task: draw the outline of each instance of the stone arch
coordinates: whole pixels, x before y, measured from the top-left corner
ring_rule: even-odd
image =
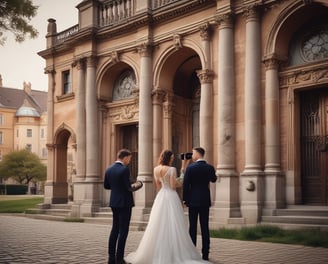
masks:
[[[166,49],[159,57],[155,65],[154,74],[154,94],[156,94],[156,110],[160,106],[161,110],[155,112],[161,112],[156,119],[156,127],[161,127],[155,137],[162,138],[161,143],[163,145],[154,151],[155,157],[161,148],[170,148],[176,153],[186,152],[191,149],[193,145],[199,145],[199,126],[200,92],[200,81],[196,73],[204,67],[206,59],[200,47],[193,41],[189,39],[183,39],[180,46],[172,46]],[[178,169],[181,165],[178,156],[180,155],[175,155],[176,158],[174,164]]]
[[[286,156],[283,159],[283,167],[286,173],[286,181],[289,182],[289,188],[286,188],[286,198],[287,204],[300,204],[304,203],[304,199],[303,190],[305,185],[302,174],[302,163],[301,130],[301,116],[302,104],[300,98],[303,91],[309,90],[316,91],[322,86],[328,83],[326,78],[317,79],[312,76],[319,76],[326,64],[322,61],[294,65],[292,68],[289,63],[291,54],[289,54],[291,42],[293,42],[298,31],[306,25],[311,24],[315,18],[328,14],[328,5],[327,1],[317,1],[295,1],[285,6],[273,24],[265,44],[264,53],[264,58],[270,58],[285,62],[281,67],[277,67],[277,72],[279,80],[279,86],[277,87],[279,94],[281,116],[280,125],[281,134],[287,135],[281,140],[285,142],[282,153]]]
[[[178,48],[176,46],[172,46],[166,49],[160,56],[155,64],[154,71],[154,86],[156,90],[156,87],[167,87],[165,79],[165,76],[161,75],[166,64],[168,63],[169,59],[173,57],[173,54],[181,53],[181,50],[186,50],[184,49],[188,48],[196,54],[197,54],[200,60],[202,68],[204,68],[205,62],[210,58],[206,58],[204,53],[202,49],[196,42],[191,39],[185,38],[182,42],[182,46]],[[174,69],[172,66],[172,70]]]
[[[68,151],[69,147],[74,149],[76,145],[76,135],[71,127],[64,123],[59,126],[55,132],[54,139],[54,173],[53,199],[53,203],[67,203],[69,195],[70,188],[69,190],[68,163]]]
[[[129,148],[133,153],[130,167],[131,175],[137,175],[138,153],[137,145],[138,139],[138,121],[139,111],[138,104],[139,74],[139,68],[133,57],[133,54],[122,53],[118,54],[114,53],[115,56],[102,65],[98,72],[97,83],[98,98],[99,102],[102,106],[100,113],[102,122],[100,124],[99,128],[101,132],[100,138],[101,138],[102,167],[103,171],[108,165],[108,163],[116,158],[116,152],[121,148]],[[122,97],[115,100],[113,92],[117,81],[128,71],[132,71],[134,75],[135,81],[134,91],[126,97]],[[106,201],[108,202],[107,191],[105,195],[107,197]]]
[[[137,65],[132,58],[126,55],[120,55],[120,58],[116,55],[115,59],[111,59],[102,66],[99,71],[97,78],[97,83],[96,85],[98,93],[98,99],[109,102],[112,101],[113,85],[115,81],[124,70],[130,69],[134,72],[136,80],[136,84],[138,85],[139,81],[138,69]]]
[[[264,53],[264,57],[272,57],[273,55],[277,58],[281,60],[286,60],[288,56],[288,46],[294,33],[301,25],[305,23],[315,16],[317,16],[324,13],[326,11],[322,7],[322,5],[327,7],[328,5],[327,1],[317,0],[319,1],[314,1],[310,4],[308,4],[304,1],[297,1],[292,3],[283,10],[279,15],[275,22],[272,26],[266,42]],[[304,12],[304,7],[309,11]]]

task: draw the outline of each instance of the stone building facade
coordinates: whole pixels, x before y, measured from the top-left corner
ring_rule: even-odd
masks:
[[[145,187],[135,193],[136,206],[133,212],[133,220],[142,219],[151,207],[155,194],[153,183],[153,168],[162,149],[171,148],[176,154],[175,167],[182,166],[177,153],[189,151],[194,145],[206,148],[206,160],[217,168],[218,182],[211,185],[212,196],[211,223],[213,227],[232,224],[246,225],[260,223],[263,216],[273,215],[277,209],[295,205],[316,205],[327,206],[328,200],[328,60],[328,2],[324,0],[184,0],[159,1],[133,0],[84,0],[76,7],[79,13],[79,23],[62,32],[56,32],[56,19],[49,19],[45,50],[38,52],[46,61],[45,71],[49,77],[48,102],[48,177],[45,188],[45,204],[66,203],[68,199],[67,166],[67,154],[70,147],[74,149],[75,166],[73,188],[72,216],[91,216],[101,207],[108,205],[109,193],[103,190],[103,175],[107,166],[115,160],[116,152],[125,146],[133,151],[132,177],[143,181]]]
[[[1,74],[0,77],[0,163],[4,156],[13,151],[27,149],[39,156],[41,162],[47,165],[47,150],[46,146],[47,120],[47,92],[35,90],[32,90],[31,83],[23,82],[23,89],[10,88],[3,85]],[[0,177],[0,183],[12,184],[18,184],[14,179],[8,179],[5,181]],[[37,193],[43,193],[43,186],[42,182],[37,182]],[[29,194],[36,183],[29,182]]]

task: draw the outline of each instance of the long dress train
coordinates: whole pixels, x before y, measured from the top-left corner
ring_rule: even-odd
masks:
[[[137,250],[129,255],[124,259],[128,262],[135,264],[186,264],[211,263],[203,260],[192,242],[187,229],[184,218],[184,214],[180,199],[176,191],[170,187],[170,177],[176,177],[176,169],[171,166],[161,180],[162,187],[157,194],[153,204],[148,224]]]

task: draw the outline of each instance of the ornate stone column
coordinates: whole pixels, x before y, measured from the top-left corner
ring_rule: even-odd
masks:
[[[259,13],[255,5],[245,10],[246,22],[246,34],[245,69],[245,168],[241,178],[241,207],[242,215],[246,220],[246,224],[254,224],[259,221],[261,214],[264,188],[263,183],[263,172],[261,169],[261,114],[262,110],[261,105],[261,89],[260,85],[261,65],[261,50],[260,27],[260,22]]]
[[[144,184],[143,188],[136,192],[135,193],[135,201],[136,207],[134,211],[134,217],[141,219],[140,218],[144,213],[149,211],[152,205],[154,199],[153,174],[153,160],[152,162],[153,154],[152,152],[153,148],[153,120],[152,97],[152,46],[148,43],[143,43],[137,48],[140,55],[140,77],[139,92],[140,90],[139,99],[139,121],[138,144],[139,149],[138,154],[138,180],[141,180]]]
[[[76,61],[78,81],[76,92],[76,167],[76,175],[75,179],[73,183],[74,192],[74,204],[72,208],[72,215],[77,217],[79,214],[79,205],[83,202],[84,198],[84,183],[86,175],[86,102],[85,79],[85,59],[80,59]]]
[[[173,102],[173,98],[172,94],[167,93],[164,100],[163,106],[164,110],[163,121],[164,131],[166,131],[166,134],[164,138],[163,139],[163,149],[172,149],[172,127],[173,109],[174,105]]]
[[[48,153],[47,154],[47,161],[48,159],[47,168],[47,180],[45,184],[45,188],[44,201],[45,204],[53,204],[54,186],[54,178],[55,158],[54,141],[53,143],[54,137],[54,102],[55,80],[55,75],[56,73],[54,69],[46,69],[45,72],[48,76],[48,86],[47,109],[47,116],[48,120],[47,131],[47,145],[46,143]]]
[[[100,165],[99,156],[99,137],[98,110],[96,84],[96,57],[91,56],[87,58],[86,79],[86,173],[85,182],[84,199],[83,204],[81,208],[81,212],[83,216],[91,216],[95,209],[100,206],[100,195],[103,189],[102,182],[100,179],[99,170]]]
[[[163,133],[162,135],[163,125],[163,102],[165,95],[165,91],[158,89],[157,89],[152,92],[153,106],[153,114],[154,112],[153,119],[153,166],[155,166],[158,158],[163,147],[162,145]]]
[[[200,146],[205,149],[205,159],[209,164],[213,164],[213,71],[208,69],[202,70],[197,71],[197,75],[201,83],[201,88],[199,118],[200,122],[199,123],[199,134]],[[215,183],[210,183],[211,196],[211,200],[214,201],[215,199]]]
[[[199,118],[202,122],[199,122],[200,142],[200,146],[204,148],[206,152],[205,157],[207,161],[211,164],[213,164],[213,75],[214,75],[212,70],[210,48],[210,28],[208,24],[205,24],[200,27],[200,33],[202,40],[202,44],[205,55],[205,61],[204,70],[197,71],[197,75],[200,81],[201,85],[200,108],[200,114]],[[215,188],[212,188],[212,195],[214,195]]]
[[[284,177],[280,167],[280,144],[279,113],[279,80],[278,73],[279,61],[272,55],[264,59],[266,70],[265,95],[265,168],[265,189],[270,191],[265,192],[264,211],[265,214],[272,214],[273,209],[285,207],[285,200]]]
[[[235,133],[236,128],[235,123],[236,106],[235,97],[235,80],[234,53],[234,31],[233,18],[231,14],[227,14],[217,17],[219,34],[218,47],[219,54],[218,61],[218,143],[217,153],[218,157],[217,171],[218,181],[216,185],[216,194],[214,206],[214,221],[220,224],[228,224],[233,217],[240,217],[239,198],[239,179],[236,171],[235,164],[236,138]]]

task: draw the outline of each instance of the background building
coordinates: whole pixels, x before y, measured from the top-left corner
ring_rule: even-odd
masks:
[[[31,84],[24,82],[23,89],[8,88],[3,86],[1,77],[0,84],[0,161],[2,160],[3,156],[11,152],[27,148],[32,152],[38,155],[42,162],[47,166],[47,150],[46,146],[47,120],[47,92],[44,92],[31,89]]]
[[[316,204],[323,211],[327,211],[328,195],[328,77],[327,73],[328,41],[328,2],[324,0],[266,0],[202,0],[141,1],[129,0],[84,0],[78,5],[79,23],[62,32],[57,32],[55,19],[49,19],[45,50],[38,53],[46,60],[46,71],[49,77],[48,100],[48,175],[45,191],[45,205],[68,202],[68,154],[73,153],[74,170],[72,215],[92,216],[102,207],[108,205],[108,193],[103,190],[103,175],[107,166],[115,160],[116,151],[125,146],[133,151],[132,177],[144,181],[144,188],[135,193],[136,207],[133,213],[133,221],[143,220],[149,211],[155,196],[153,185],[153,168],[162,149],[171,148],[176,154],[188,151],[195,145],[206,148],[206,159],[216,167],[219,181],[211,186],[213,203],[211,221],[212,228],[223,225],[247,225],[265,221],[276,221],[280,209],[288,210],[292,206],[306,205],[311,214]],[[176,158],[175,164],[179,170],[181,162]],[[319,220],[327,224],[327,218]]]

